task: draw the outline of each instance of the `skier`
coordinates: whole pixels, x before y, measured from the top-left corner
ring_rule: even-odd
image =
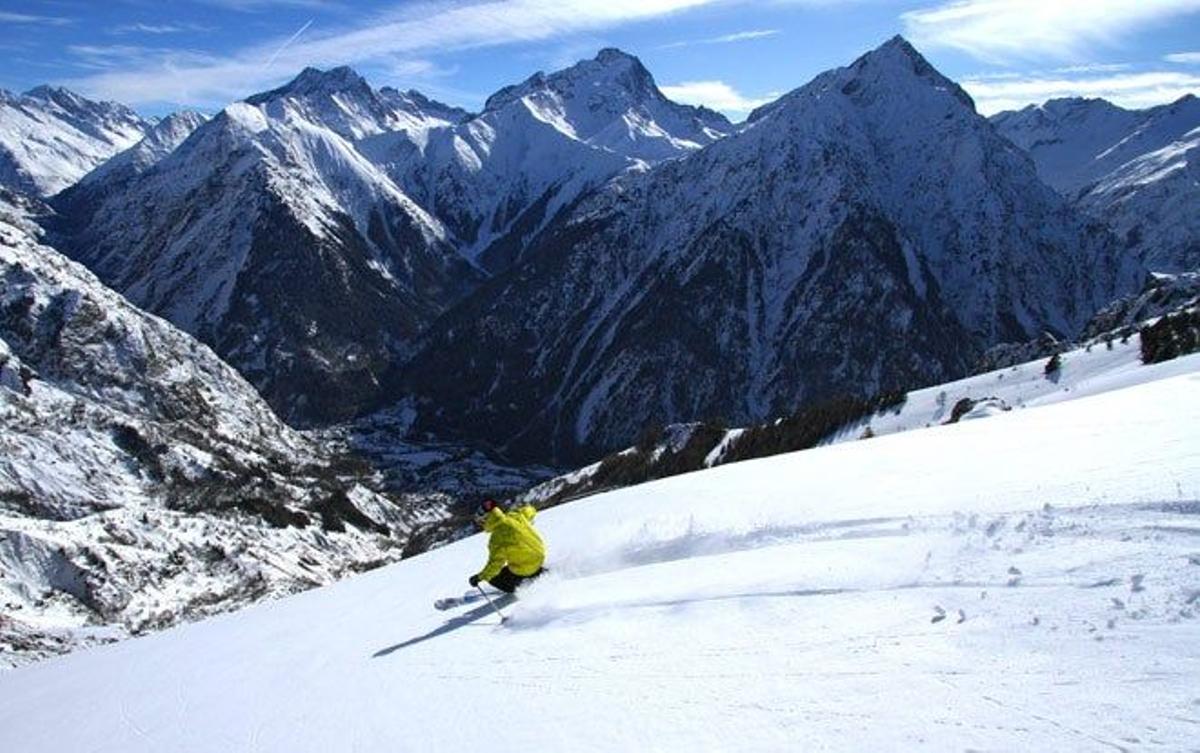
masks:
[[[470,585],[475,588],[483,580],[502,591],[512,593],[522,582],[535,578],[541,574],[546,552],[544,542],[531,524],[537,510],[531,505],[526,505],[507,513],[492,500],[483,502],[481,525],[490,535],[488,544],[489,556],[487,563],[481,571],[469,578]]]

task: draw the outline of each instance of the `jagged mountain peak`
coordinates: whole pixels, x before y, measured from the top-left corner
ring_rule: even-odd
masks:
[[[1163,112],[1172,114],[1183,113],[1193,116],[1200,114],[1200,98],[1197,98],[1193,93],[1188,93],[1170,103],[1165,104],[1153,109],[1153,111]]]
[[[19,97],[28,100],[36,100],[69,112],[87,112],[100,113],[146,124],[131,108],[118,102],[103,100],[93,100],[65,87],[43,84],[28,90]]]
[[[461,122],[471,117],[471,113],[460,107],[449,105],[433,99],[414,89],[400,90],[394,87],[384,86],[377,92],[381,99],[390,106],[411,114],[436,117],[454,123]]]
[[[615,48],[604,48],[593,59],[583,60],[565,69],[549,74],[539,71],[521,83],[503,88],[491,96],[485,104],[485,111],[496,110],[514,101],[541,91],[548,91],[567,96],[585,96],[599,94],[606,98],[615,97],[639,102],[659,100],[667,101],[658,89],[652,76],[637,57]]]
[[[1080,109],[1091,109],[1118,110],[1123,109],[1105,99],[1090,97],[1063,97],[1049,100],[1041,105],[1029,105],[1026,109],[1063,112]]]
[[[284,416],[294,420],[346,418],[375,387],[372,372],[474,280],[465,260],[445,241],[446,231],[358,148],[363,139],[391,136],[411,121],[349,69],[303,72],[287,86],[230,105],[184,138],[166,155],[138,148],[132,155],[134,172],[105,170],[103,182],[63,209],[63,247],[137,304],[198,335],[247,376]],[[286,363],[271,359],[286,353]]]
[[[753,123],[767,116],[785,109],[800,117],[809,117],[814,108],[820,108],[819,102],[827,100],[827,93],[833,90],[859,103],[876,102],[890,102],[901,108],[921,109],[915,98],[943,97],[947,93],[965,108],[963,115],[976,116],[974,101],[960,86],[940,73],[903,36],[897,36],[877,48],[863,55],[846,67],[831,70],[816,77],[813,81],[751,112],[747,122]]]
[[[24,98],[25,97],[47,101],[75,103],[80,103],[84,100],[80,95],[64,87],[44,84],[32,88],[23,93]]]
[[[600,49],[594,59],[595,61],[605,65],[620,64],[632,64],[641,65],[640,61],[637,57],[618,48],[612,47]]]
[[[150,130],[148,136],[179,131],[183,129],[190,131],[207,121],[209,117],[201,112],[190,110],[182,110],[170,114],[157,122]]]
[[[974,102],[960,86],[940,73],[917,49],[902,36],[897,35],[876,49],[863,55],[847,69],[860,77],[867,77],[894,82],[907,79],[911,76],[937,88],[943,88],[951,93],[965,105],[974,110]]]
[[[117,154],[81,178],[78,183],[68,188],[56,199],[61,207],[65,207],[78,200],[81,192],[86,193],[92,190],[111,191],[123,182],[134,180],[160,160],[166,157],[198,128],[210,120],[207,116],[196,111],[182,110],[169,115],[151,125],[143,138],[131,147]]]
[[[328,96],[340,93],[371,94],[371,88],[362,76],[349,66],[339,66],[325,71],[314,67],[307,67],[290,82],[281,87],[249,97],[244,101],[256,105],[282,98],[304,98],[318,96]]]
[[[903,35],[897,34],[873,50],[859,58],[884,55],[902,55],[917,63],[926,63],[925,58]]]

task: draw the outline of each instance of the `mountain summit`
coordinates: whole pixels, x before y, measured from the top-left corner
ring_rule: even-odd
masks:
[[[270,91],[254,95],[245,99],[248,103],[257,105],[276,99],[287,97],[329,96],[341,93],[358,94],[370,93],[370,86],[358,73],[348,66],[340,66],[326,71],[311,67],[305,68],[299,75],[286,85]]]
[[[724,116],[709,109],[677,104],[667,99],[658,88],[653,77],[637,57],[614,48],[605,48],[590,60],[584,60],[564,70],[549,75],[539,72],[520,84],[503,88],[487,99],[484,112],[498,110],[523,99],[533,109],[552,112],[576,137],[594,144],[623,151],[631,156],[647,159],[661,158],[668,152],[678,153],[678,147],[665,146],[652,138],[666,135],[701,147],[732,131],[732,125]],[[652,133],[647,125],[658,124],[665,133]],[[641,142],[631,148],[623,142],[632,139]],[[622,117],[633,122],[621,123]]]
[[[621,172],[690,153],[720,137],[730,125],[719,115],[667,101],[637,58],[606,50],[595,58],[558,73],[535,77],[491,99],[489,109],[475,116],[411,92],[372,88],[351,68],[306,69],[285,86],[234,103],[189,135],[171,153],[137,157],[137,169],[104,172],[57,201],[61,246],[132,300],[204,340],[249,378],[282,416],[299,423],[345,419],[376,399],[385,367],[406,355],[412,339],[488,274],[503,270],[520,258],[525,246],[568,205]]]
[[[523,249],[563,208],[617,174],[691,153],[733,131],[731,123],[717,112],[670,102],[658,89],[651,75],[636,57],[608,48],[594,57],[552,74],[538,73],[491,96],[481,114],[421,139],[391,139],[370,146],[370,153],[414,199],[440,219],[455,235],[464,254],[492,274],[504,271],[520,259]]]

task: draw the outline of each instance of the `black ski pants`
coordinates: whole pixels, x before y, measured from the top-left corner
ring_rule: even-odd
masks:
[[[527,576],[518,575],[505,566],[497,575],[488,581],[491,585],[500,590],[509,593],[513,593],[520,584],[535,579],[545,572],[545,568],[541,568],[536,572]]]

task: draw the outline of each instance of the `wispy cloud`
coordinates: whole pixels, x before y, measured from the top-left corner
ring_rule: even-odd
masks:
[[[1127,73],[1101,77],[1034,76],[1000,80],[975,77],[964,79],[961,84],[975,100],[980,113],[988,115],[1005,110],[1019,109],[1030,104],[1039,104],[1051,99],[1069,97],[1100,97],[1127,108],[1139,109],[1173,101],[1188,94],[1200,91],[1200,75],[1169,71]]]
[[[755,108],[773,101],[778,95],[773,93],[759,98],[749,97],[739,92],[726,82],[718,80],[707,80],[703,81],[687,81],[676,84],[660,86],[661,91],[670,99],[686,104],[701,105],[727,113],[738,115],[747,113]]]
[[[77,44],[67,46],[66,51],[73,57],[73,66],[99,72],[92,76],[110,75],[116,72],[138,67],[157,66],[180,67],[205,65],[216,61],[210,54],[200,51],[167,47],[124,44]]]
[[[1052,73],[1061,74],[1081,74],[1114,73],[1128,70],[1133,67],[1127,63],[1087,63],[1083,64],[1061,67],[1053,69]]]
[[[160,35],[204,31],[211,31],[213,28],[194,24],[186,24],[172,23],[164,24],[134,23],[117,26],[109,29],[109,33],[120,35],[129,34],[143,34]]]
[[[779,29],[764,29],[737,32],[719,36],[701,39],[681,41],[662,45],[658,49],[672,49],[698,45],[723,44],[739,42],[770,37],[781,33]]]
[[[1181,53],[1175,53],[1165,56],[1166,61],[1179,64],[1200,64],[1200,52],[1183,52]]]
[[[1005,62],[1045,57],[1072,60],[1084,59],[1095,46],[1110,46],[1147,26],[1200,10],[1200,0],[956,0],[907,12],[901,16],[907,35],[919,46],[954,48],[989,62]]]
[[[402,5],[384,14],[363,20],[357,26],[310,36],[278,53],[275,69],[266,71],[264,64],[286,40],[278,39],[199,64],[181,64],[177,59],[79,78],[65,83],[89,94],[135,104],[163,102],[200,106],[223,103],[279,83],[279,71],[296,71],[307,65],[326,66],[342,64],[383,63],[427,53],[551,39],[656,18],[711,4],[719,0],[577,0],[566,4],[557,0],[476,0],[469,3]]]
[[[73,20],[69,18],[37,15],[0,11],[0,23],[22,24],[65,25],[73,23]]]
[[[340,8],[342,3],[329,0],[198,0],[207,4],[244,12],[258,12],[268,10],[274,7],[285,7],[319,9],[327,9]]]

